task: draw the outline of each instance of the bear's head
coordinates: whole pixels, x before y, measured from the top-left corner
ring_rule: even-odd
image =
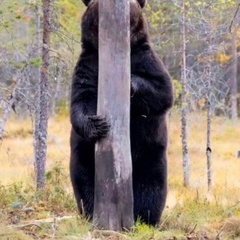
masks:
[[[137,1],[142,8],[145,6],[146,0],[136,0],[136,1],[136,3]],[[82,0],[85,5],[88,6],[90,2],[94,2],[94,0]],[[131,1],[133,0],[130,1],[134,2],[135,0]]]
[[[82,17],[82,38],[83,48],[88,46],[91,48],[98,49],[98,2],[101,0],[83,0],[81,1],[88,7]],[[147,25],[143,15],[142,10],[146,3],[146,0],[130,0],[130,27],[131,45],[132,49],[135,45],[139,46],[138,42],[144,42],[148,41],[148,34]]]

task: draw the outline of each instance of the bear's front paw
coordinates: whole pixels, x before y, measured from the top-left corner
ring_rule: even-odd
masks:
[[[92,115],[94,116],[88,116],[89,135],[89,140],[95,142],[107,136],[108,133],[110,129],[110,125],[106,118],[102,116]]]

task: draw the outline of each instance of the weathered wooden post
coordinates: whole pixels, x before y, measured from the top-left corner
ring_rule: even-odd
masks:
[[[99,142],[96,146],[95,159],[95,185],[94,208],[94,224],[99,228],[115,230],[128,229],[132,227],[133,223],[133,204],[132,181],[132,167],[130,145],[130,4],[129,0],[101,0],[99,3],[99,74],[98,97],[98,107],[97,114],[106,116],[110,123],[111,129],[108,137]]]

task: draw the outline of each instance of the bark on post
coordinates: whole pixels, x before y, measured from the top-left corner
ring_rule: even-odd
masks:
[[[124,1],[114,0],[103,0],[99,2],[99,75],[98,98],[98,114],[106,116],[112,126],[108,137],[99,142],[96,146],[95,179],[94,214],[94,224],[100,228],[114,230],[128,229],[132,227],[133,223],[133,204],[132,181],[132,167],[130,147],[130,73],[130,11],[129,0]]]

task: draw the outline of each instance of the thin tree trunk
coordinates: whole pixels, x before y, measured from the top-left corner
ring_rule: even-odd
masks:
[[[233,122],[237,122],[238,115],[237,106],[237,67],[238,63],[237,58],[237,27],[235,23],[233,27],[232,40],[232,51],[231,76],[231,119]]]
[[[61,91],[61,85],[62,75],[62,71],[61,67],[57,66],[57,70],[55,78],[56,80],[56,85],[55,85],[56,87],[53,95],[52,102],[51,112],[51,116],[54,116],[56,112],[56,103],[59,97],[59,95]]]
[[[207,100],[207,143],[206,147],[207,163],[207,178],[208,190],[210,190],[212,186],[212,174],[211,157],[211,110],[210,95]],[[210,84],[209,89],[210,87],[209,92],[211,91],[211,86]]]
[[[35,99],[35,108],[34,127],[33,135],[34,141],[33,140],[34,146],[34,167],[35,171],[36,181],[37,183],[38,165],[40,161],[39,157],[40,144],[39,140],[40,136],[40,109],[40,90],[41,74],[41,70],[39,66],[36,72]],[[40,31],[41,33],[41,28],[40,11],[38,5],[35,6],[35,11],[36,31],[35,49],[36,57],[41,57],[41,51],[40,47],[41,45],[40,40],[41,36]]]
[[[207,79],[207,94],[206,98],[207,102],[207,127],[206,146],[207,165],[207,179],[208,191],[210,191],[212,186],[212,177],[211,150],[211,111],[212,113],[211,104],[211,99],[212,85],[211,72],[210,74],[211,68],[211,59],[209,59],[209,64],[206,70],[205,74],[206,74],[205,78]],[[212,44],[212,41],[210,37],[210,44]]]
[[[45,186],[45,165],[46,161],[47,141],[48,114],[49,98],[49,78],[48,74],[49,58],[50,33],[50,0],[42,0],[43,20],[43,36],[42,59],[41,73],[40,82],[40,93],[39,91],[40,96],[39,108],[39,125],[37,128],[38,132],[36,133],[37,137],[36,142],[37,151],[37,155],[35,160],[36,174],[36,185],[37,189],[44,188]]]
[[[123,1],[119,5],[119,0],[103,0],[99,2],[99,79],[98,102],[98,114],[106,116],[112,126],[108,137],[99,142],[96,146],[95,179],[94,214],[94,223],[100,228],[115,230],[130,229],[133,225],[133,203],[132,180],[132,165],[130,147],[130,133],[129,129],[130,123],[130,34],[130,17],[129,0]]]
[[[182,12],[181,27],[182,47],[182,63],[181,72],[182,92],[181,97],[182,102],[181,115],[181,131],[182,145],[183,165],[183,177],[184,185],[185,187],[189,187],[189,158],[188,154],[187,133],[187,101],[186,96],[187,92],[186,83],[187,79],[186,72],[187,72],[186,65],[186,36],[185,15],[185,0],[182,0]]]
[[[12,109],[14,108],[14,104],[17,98],[17,92],[19,87],[22,82],[22,77],[21,75],[18,79],[18,80],[11,93],[10,99],[7,101],[5,106],[3,110],[2,117],[0,119],[0,139],[4,138],[3,137],[4,130],[5,128],[5,124],[9,114],[11,110]]]

